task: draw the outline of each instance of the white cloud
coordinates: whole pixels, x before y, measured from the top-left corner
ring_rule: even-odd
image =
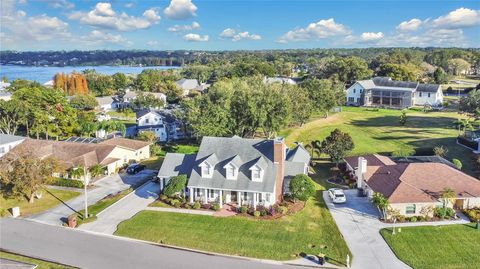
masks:
[[[209,40],[209,36],[208,35],[204,35],[202,36],[198,34],[190,33],[188,35],[187,33],[184,37],[183,36],[184,40],[191,42],[205,42]]]
[[[180,20],[187,19],[196,16],[197,7],[193,4],[191,0],[171,0],[170,4],[169,5],[164,11],[165,16],[169,19]]]
[[[365,32],[361,34],[361,37],[362,41],[368,42],[372,41],[376,41],[383,38],[384,36],[385,35],[381,32],[376,32],[378,33],[372,32]]]
[[[135,4],[134,2],[129,2],[131,3],[127,3],[123,5],[127,8],[132,8],[136,5]]]
[[[461,28],[472,27],[480,24],[480,10],[474,10],[466,8],[458,8],[444,16],[440,16],[432,21],[432,26],[438,28],[450,29]]]
[[[142,17],[138,17],[130,16],[124,12],[117,14],[112,8],[110,3],[100,2],[96,4],[95,8],[87,13],[78,11],[70,14],[68,19],[77,20],[82,24],[103,28],[124,31],[132,31],[140,29],[146,29],[159,22],[161,19],[156,8],[152,8],[145,10]]]
[[[200,27],[201,27],[199,23],[194,21],[191,25],[175,25],[171,27],[168,28],[168,31],[173,32],[189,31],[194,30],[200,29]]]
[[[48,6],[52,8],[61,9],[73,9],[75,6],[75,4],[70,2],[66,0],[49,0],[48,2]]]
[[[345,36],[350,34],[351,30],[342,24],[336,23],[333,18],[325,20],[321,20],[315,23],[310,23],[307,27],[303,28],[297,28],[286,33],[277,40],[277,42],[282,43],[301,41],[313,40],[318,39],[323,39],[336,36]]]
[[[405,32],[410,31],[415,31],[419,29],[422,24],[422,21],[419,19],[414,18],[409,21],[405,21],[399,24],[396,28],[399,31]]]
[[[226,28],[219,34],[220,38],[231,38],[232,41],[239,41],[243,39],[252,40],[261,40],[262,38],[260,35],[256,34],[251,34],[247,31],[238,31],[234,29],[230,28]]]
[[[91,44],[104,43],[112,43],[116,44],[121,43],[130,43],[121,35],[120,34],[116,35],[110,33],[106,33],[98,30],[94,30],[90,32],[88,36],[84,37],[83,40],[86,41]]]
[[[149,46],[156,46],[160,43],[158,41],[150,40],[152,41],[148,41],[145,43]]]

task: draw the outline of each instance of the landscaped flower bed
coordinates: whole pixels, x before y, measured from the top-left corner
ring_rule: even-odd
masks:
[[[276,219],[285,215],[295,213],[303,209],[305,204],[303,201],[294,201],[288,198],[286,198],[284,202],[267,207],[259,205],[255,208],[252,206],[241,206],[236,208],[238,215],[257,218],[262,219]],[[165,195],[160,195],[158,201],[165,205],[170,206],[175,208],[179,208],[201,210],[209,210],[218,211],[221,209],[219,203],[209,203],[203,204],[198,201],[191,203],[181,196],[169,197]]]
[[[476,207],[474,208],[470,209],[466,209],[462,212],[470,219],[471,222],[480,222],[480,207]]]

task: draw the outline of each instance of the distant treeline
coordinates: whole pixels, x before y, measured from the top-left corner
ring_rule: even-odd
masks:
[[[297,64],[307,64],[309,60],[335,56],[339,57],[352,56],[357,56],[368,62],[372,62],[383,54],[390,54],[394,51],[422,59],[429,64],[437,66],[446,66],[448,60],[454,58],[463,58],[472,64],[480,53],[480,49],[444,48],[363,48],[361,49],[306,49],[284,50],[238,51],[158,51],[136,50],[121,50],[113,51],[107,50],[85,51],[33,51],[29,52],[7,51],[0,51],[0,64],[37,65],[62,66],[101,65],[132,65],[155,66],[178,66],[196,64],[209,64],[213,62],[231,62],[246,58],[260,59],[269,62],[274,62],[280,60]]]

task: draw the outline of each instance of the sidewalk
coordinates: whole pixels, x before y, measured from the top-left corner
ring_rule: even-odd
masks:
[[[215,211],[207,210],[184,209],[178,208],[155,207],[148,207],[144,209],[146,210],[153,211],[165,212],[178,213],[186,214],[203,215],[213,216],[215,213]]]
[[[157,199],[160,188],[159,184],[152,182],[148,182],[103,211],[97,214],[97,220],[82,225],[77,229],[108,234],[113,234],[116,230],[119,223],[132,217],[140,211],[146,208],[151,203]]]

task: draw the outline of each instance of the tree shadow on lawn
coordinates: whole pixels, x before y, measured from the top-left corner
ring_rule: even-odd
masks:
[[[420,129],[431,128],[445,128],[452,127],[454,121],[458,119],[454,117],[429,117],[415,116],[411,116],[407,114],[407,122],[405,126],[400,125],[399,120],[399,116],[383,116],[359,119],[353,119],[349,121],[350,124],[361,127],[407,127]]]

